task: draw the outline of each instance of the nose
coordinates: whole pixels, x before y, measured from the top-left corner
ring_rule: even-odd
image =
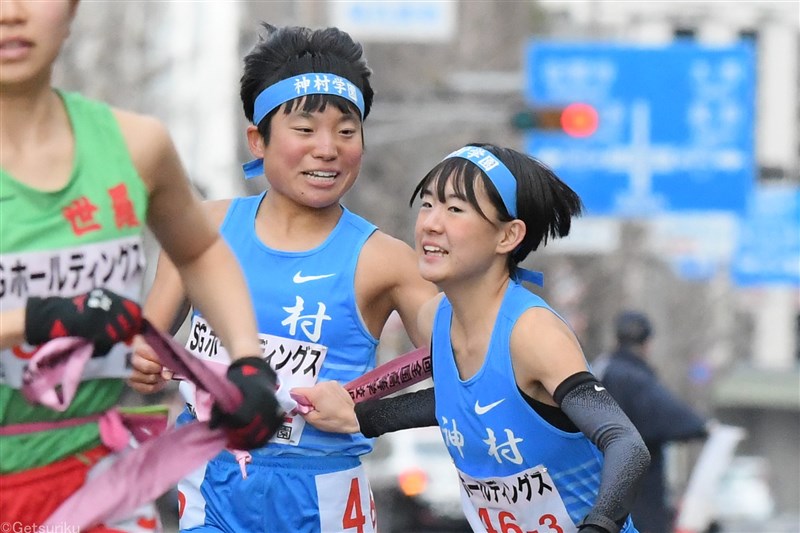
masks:
[[[319,132],[315,137],[314,147],[312,154],[314,157],[328,161],[336,158],[338,154],[338,150],[334,136],[326,132]]]
[[[437,233],[441,232],[442,226],[442,208],[434,205],[426,209],[420,209],[417,219],[417,228],[421,231],[427,233]]]
[[[19,23],[24,20],[24,11],[21,0],[2,0],[0,3],[0,23],[5,25]]]

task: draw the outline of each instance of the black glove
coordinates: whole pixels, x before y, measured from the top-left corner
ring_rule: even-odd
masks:
[[[228,437],[228,447],[234,449],[247,450],[263,446],[279,428],[284,418],[284,410],[276,399],[275,392],[277,388],[277,375],[265,360],[256,356],[236,359],[227,370],[227,378],[242,392],[242,403],[234,413],[226,413],[215,404],[212,409],[210,428],[223,427]]]
[[[73,336],[86,338],[94,343],[96,355],[105,355],[116,343],[129,340],[142,329],[142,314],[140,306],[135,302],[106,289],[99,288],[70,298],[52,296],[47,298],[31,297],[27,300],[25,316],[25,339],[29,344],[38,345],[59,337]]]

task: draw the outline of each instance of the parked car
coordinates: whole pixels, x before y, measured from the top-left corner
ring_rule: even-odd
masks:
[[[438,427],[431,427],[401,431],[384,435],[375,440],[374,451],[363,459],[374,495],[379,533],[407,533],[445,531],[469,532],[470,528],[462,512],[458,476]]]

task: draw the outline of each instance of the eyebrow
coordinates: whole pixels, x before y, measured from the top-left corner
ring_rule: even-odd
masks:
[[[468,199],[465,195],[461,195],[455,192],[445,195],[444,200],[453,199],[464,201],[468,201]],[[434,194],[434,192],[432,192],[430,187],[426,187],[420,190],[420,197],[425,196],[436,196],[438,199],[438,194]]]
[[[307,111],[301,108],[296,108],[288,114],[290,116],[294,115],[305,119],[309,119],[313,118],[313,115],[322,112],[319,110],[311,111]],[[356,122],[357,123],[361,121],[358,115],[348,110],[347,112],[343,112],[339,122],[350,121]]]

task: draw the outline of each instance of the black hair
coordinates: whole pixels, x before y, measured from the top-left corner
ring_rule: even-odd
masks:
[[[351,38],[349,34],[335,27],[315,30],[305,27],[294,26],[276,27],[267,23],[261,23],[266,32],[244,59],[244,69],[240,84],[240,94],[246,118],[253,123],[255,100],[264,89],[284,79],[305,73],[324,72],[341,76],[357,86],[362,92],[364,99],[364,119],[369,114],[374,95],[370,82],[371,70],[367,64],[362,45]],[[303,111],[308,112],[324,111],[328,104],[334,106],[343,113],[352,114],[361,119],[360,112],[354,103],[342,96],[314,94],[287,102],[284,110],[288,115],[297,103],[303,101]],[[266,115],[257,125],[265,143],[269,142],[271,118],[277,112],[278,107]]]
[[[638,311],[624,311],[617,315],[615,322],[615,333],[617,341],[620,346],[638,346],[644,344],[651,336],[653,332],[653,328],[651,323],[647,316],[643,313]]]
[[[578,195],[541,161],[512,149],[485,143],[469,143],[469,145],[487,150],[501,161],[516,179],[517,209],[517,218],[525,223],[526,233],[520,245],[509,257],[509,271],[513,273],[518,263],[525,259],[530,252],[547,243],[548,239],[567,236],[571,228],[571,219],[582,214],[583,205]],[[422,196],[423,191],[431,190],[441,202],[445,200],[445,188],[448,182],[452,184],[455,194],[465,199],[488,221],[487,215],[480,209],[475,192],[475,183],[480,179],[492,205],[496,208],[500,222],[507,222],[513,220],[495,186],[484,172],[475,163],[460,157],[451,157],[439,162],[419,183],[414,190],[409,205]]]

